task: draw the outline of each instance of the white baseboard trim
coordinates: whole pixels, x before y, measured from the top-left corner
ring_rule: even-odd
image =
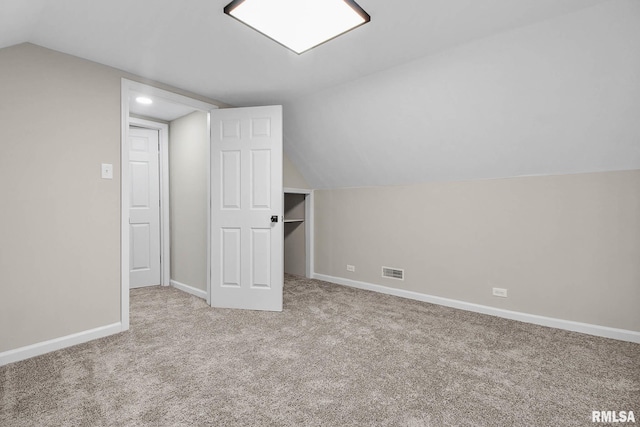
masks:
[[[0,366],[2,366],[51,352],[115,334],[123,331],[122,323],[116,323],[65,336],[15,349],[0,353]]]
[[[195,296],[206,300],[207,296],[207,295],[206,291],[197,288],[178,282],[174,280],[171,280],[170,283],[171,286],[182,291],[186,292]]]
[[[381,293],[420,301],[504,318],[533,324],[582,333],[629,342],[640,343],[640,332],[578,322],[553,318],[508,310],[440,297],[394,288],[343,278],[313,273],[312,278],[340,285],[373,291]]]

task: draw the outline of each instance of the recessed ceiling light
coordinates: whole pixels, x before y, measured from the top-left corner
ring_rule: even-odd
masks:
[[[152,99],[142,96],[140,96],[136,98],[136,102],[140,103],[141,104],[148,105],[153,103]]]
[[[224,12],[279,43],[299,54],[319,45],[370,21],[370,17],[355,1],[349,0],[234,0],[224,8]]]

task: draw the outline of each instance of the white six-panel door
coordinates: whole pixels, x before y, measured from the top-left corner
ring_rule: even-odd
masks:
[[[212,110],[211,115],[211,204],[211,306],[218,307],[277,311],[282,311],[283,273],[283,238],[282,211],[283,207],[282,172],[282,106],[277,106]]]
[[[135,288],[160,284],[160,223],[159,192],[158,131],[154,130],[131,127],[129,131],[129,165],[130,187],[129,207],[130,247],[130,288]]]

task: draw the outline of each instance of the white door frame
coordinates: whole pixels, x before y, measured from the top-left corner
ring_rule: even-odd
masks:
[[[129,259],[130,253],[129,216],[128,201],[130,192],[129,171],[127,166],[129,163],[129,143],[128,139],[129,125],[134,123],[130,117],[129,104],[131,92],[142,93],[154,97],[159,97],[171,102],[182,104],[207,113],[218,108],[218,106],[141,83],[122,78],[121,83],[121,154],[120,165],[121,193],[120,197],[121,205],[121,323],[122,332],[129,329]],[[210,303],[210,254],[207,252],[207,302]],[[210,226],[208,222],[207,237],[207,249],[209,252],[210,242]],[[164,196],[164,191],[168,191],[168,178],[161,191],[161,200]],[[165,158],[161,158],[160,168],[168,173],[168,163],[165,169],[164,164]],[[170,250],[168,232],[164,232],[166,239],[166,251]],[[210,217],[210,188],[208,188],[209,199],[207,217]],[[210,165],[208,165],[207,182],[210,183]],[[166,212],[164,216],[168,222],[168,203],[166,203]],[[170,281],[170,273],[162,278],[164,285],[164,280]],[[170,268],[168,261],[161,269]],[[168,162],[168,150],[164,150],[167,162]],[[162,220],[160,228],[164,229],[164,220]],[[165,206],[163,205],[160,212],[165,212]],[[206,131],[210,136],[210,128]],[[163,261],[170,258],[164,258],[163,251]],[[162,177],[164,181],[164,171]]]
[[[161,261],[160,284],[166,286],[170,286],[170,233],[169,210],[170,203],[169,194],[169,168],[168,143],[169,131],[168,124],[133,117],[129,117],[129,125],[158,131],[159,145],[159,170],[160,222],[160,249]]]
[[[292,194],[305,194],[305,241],[306,263],[305,274],[307,278],[311,278],[314,273],[314,207],[313,190],[307,189],[284,187],[282,192]],[[284,216],[282,220],[284,221]]]

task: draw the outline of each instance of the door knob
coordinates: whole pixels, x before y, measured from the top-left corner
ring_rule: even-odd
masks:
[[[271,218],[271,223],[277,223],[278,221],[278,216],[276,215],[272,215]]]

